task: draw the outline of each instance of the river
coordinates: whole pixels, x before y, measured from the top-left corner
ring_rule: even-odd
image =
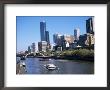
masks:
[[[24,61],[26,65],[26,70],[27,70],[26,74],[94,74],[94,62],[83,61],[71,60],[66,60],[56,59],[58,60],[52,59],[48,61],[42,61],[38,60],[41,58],[26,58],[26,60],[24,60]],[[46,64],[56,64],[54,65],[58,66],[59,69],[57,70],[48,70],[43,66]]]

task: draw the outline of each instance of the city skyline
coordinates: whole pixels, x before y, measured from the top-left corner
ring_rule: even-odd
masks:
[[[16,26],[17,36],[17,52],[20,51],[24,51],[28,49],[28,46],[32,44],[33,42],[37,44],[36,45],[37,51],[38,49],[37,45],[40,40],[41,42],[40,31],[40,22],[45,21],[46,23],[46,31],[49,31],[50,41],[51,45],[53,42],[53,34],[58,33],[63,35],[65,34],[70,35],[74,35],[74,30],[75,28],[79,28],[80,30],[80,35],[85,34],[86,32],[86,21],[87,19],[93,17],[91,16],[17,16],[16,18],[16,22],[17,28]]]

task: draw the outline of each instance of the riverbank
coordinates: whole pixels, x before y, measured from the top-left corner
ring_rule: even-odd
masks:
[[[16,64],[16,74],[26,74],[26,71],[25,66],[24,68],[21,64],[20,66],[20,62]]]
[[[31,54],[26,57],[29,58],[42,58],[47,59],[51,58],[56,59],[62,59],[66,60],[64,59],[69,60],[77,60],[88,61],[92,61],[93,63],[94,59],[94,50],[92,49],[78,49],[76,50],[69,50],[59,51],[55,51],[41,52],[34,54],[31,53]]]
[[[56,59],[66,60],[70,60],[81,61],[85,61],[94,62],[94,57],[86,57],[74,56],[49,56],[45,57],[41,56],[36,56],[34,57],[26,57],[29,58],[36,58],[49,59],[54,59],[58,60]]]
[[[52,57],[50,58],[56,59],[60,59],[69,60],[82,61],[87,61],[94,62],[94,57],[86,57],[74,56],[55,56],[57,57]]]

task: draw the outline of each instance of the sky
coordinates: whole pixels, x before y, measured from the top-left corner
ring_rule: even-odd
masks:
[[[40,35],[40,23],[41,21],[45,21],[46,23],[46,30],[49,31],[50,43],[53,44],[53,34],[58,33],[63,35],[65,34],[70,35],[74,35],[74,30],[75,28],[79,28],[80,30],[80,35],[85,34],[86,32],[86,20],[91,17],[93,16],[16,16],[16,27],[17,43],[17,52],[24,51],[25,51],[29,48],[27,47],[30,46],[33,42],[36,43],[36,49],[38,49],[38,45],[37,44],[40,40],[41,42]]]

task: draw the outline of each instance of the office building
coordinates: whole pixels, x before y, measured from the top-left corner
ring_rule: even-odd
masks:
[[[74,30],[74,37],[75,41],[78,41],[79,39],[80,34],[80,30],[81,29],[77,28],[75,29]]]
[[[28,46],[28,53],[31,53],[31,48],[32,47]]]
[[[53,37],[53,41],[56,45],[57,42],[58,34],[54,34]]]
[[[93,34],[83,34],[85,35],[80,35],[79,39],[78,44],[79,45],[83,47],[88,46],[93,46],[95,42],[95,39]]]
[[[40,31],[41,41],[45,41],[49,44],[47,45],[50,45],[49,33],[50,32],[46,30],[46,22],[44,21],[42,22],[40,22]]]
[[[46,41],[45,35],[46,31],[46,22],[44,21],[42,22],[40,22],[40,31],[41,41]]]
[[[87,21],[86,19],[86,33],[94,34],[94,17],[93,17],[91,19],[90,17]]]
[[[36,51],[36,47],[35,43],[32,43],[31,47],[31,51],[34,53]]]
[[[45,41],[40,41],[42,42],[38,42],[38,50],[41,51],[46,52],[48,49],[48,43]]]
[[[45,31],[45,38],[49,45],[50,42],[49,37],[49,31]]]
[[[56,34],[53,35],[53,40],[55,44],[61,46],[64,40],[64,35]]]

